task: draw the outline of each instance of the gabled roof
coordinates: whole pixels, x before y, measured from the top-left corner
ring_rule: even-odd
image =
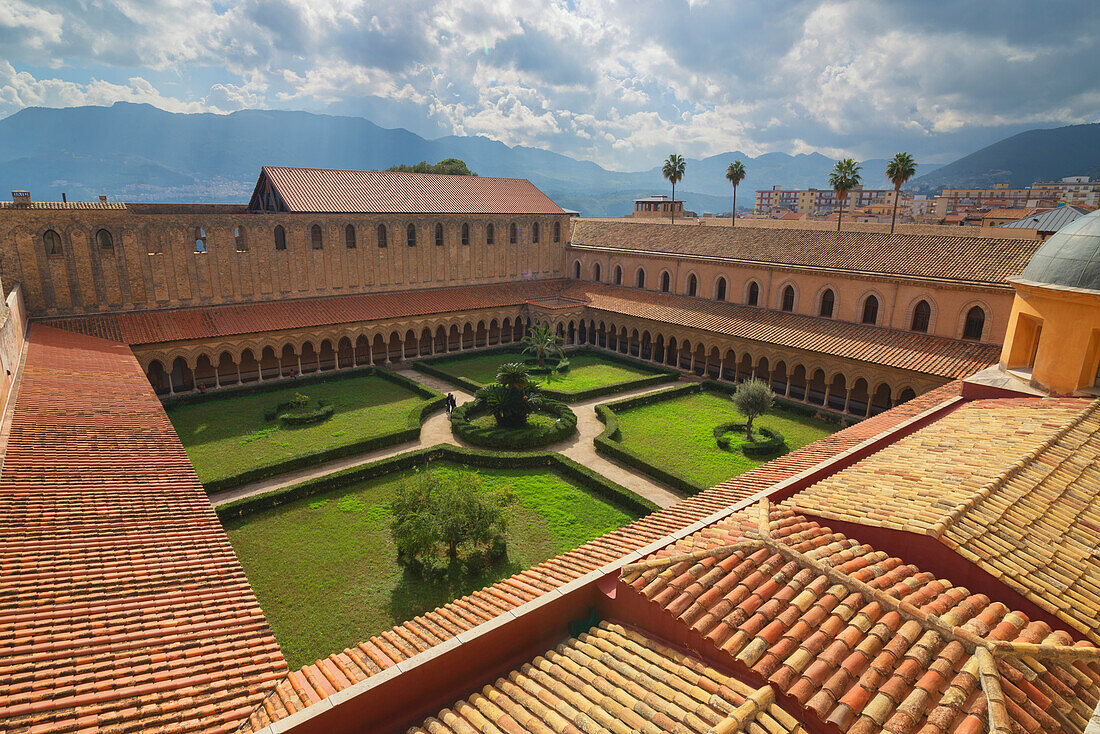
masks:
[[[785,265],[866,273],[955,280],[962,282],[1005,285],[1008,277],[1018,275],[1041,244],[1037,241],[971,236],[954,236],[875,232],[825,231],[814,229],[777,229],[747,226],[727,227],[692,227],[650,222],[581,219],[575,224],[571,245],[605,249],[690,256],[740,262]]]
[[[1003,228],[1035,229],[1041,232],[1056,232],[1065,225],[1087,214],[1088,210],[1078,206],[1070,205],[1065,205],[1036,214],[1031,215],[999,225]]]
[[[232,730],[286,671],[286,664],[243,571],[178,438],[135,357],[125,345],[34,324],[31,329],[0,481],[0,729],[6,732],[49,731],[214,732]]]
[[[253,208],[260,208],[257,203],[266,181],[271,183],[281,201],[280,211],[324,213],[458,213],[481,214],[564,214],[563,210],[526,179],[514,179],[404,172],[367,171],[264,166],[253,195]]]

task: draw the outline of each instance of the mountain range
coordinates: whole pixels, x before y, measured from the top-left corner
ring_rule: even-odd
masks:
[[[93,199],[102,193],[117,201],[208,202],[243,202],[249,196],[262,164],[327,168],[384,169],[396,164],[459,158],[480,175],[529,178],[560,205],[587,215],[622,215],[630,212],[635,197],[670,191],[657,166],[645,171],[619,172],[543,149],[508,145],[480,136],[448,136],[428,140],[407,130],[383,128],[366,119],[277,110],[245,110],[226,115],[169,113],[146,104],[117,103],[109,107],[26,108],[0,121],[0,186],[28,190],[38,200],[58,200],[63,192],[72,200]],[[780,185],[789,188],[824,187],[835,160],[818,153],[802,154],[769,153],[754,157],[735,151],[686,161],[686,174],[676,191],[689,210],[728,213],[731,190],[723,174],[730,161],[742,159],[749,175],[738,190],[738,209],[751,209],[754,190]],[[1100,171],[1080,169],[1081,151],[1099,151],[1100,125],[1025,132],[946,166],[922,164],[913,185],[982,174],[983,157],[967,164],[967,160],[1027,135],[1023,143],[996,150],[986,158],[1002,168],[1015,165],[1014,148],[1053,150],[1061,143],[1037,143],[1058,130],[1090,129],[1066,138],[1079,148],[1060,157],[1049,155],[1054,176]],[[862,161],[866,188],[890,187],[882,174],[886,160]],[[935,177],[954,166],[959,172]],[[1020,176],[1031,169],[1020,163]]]

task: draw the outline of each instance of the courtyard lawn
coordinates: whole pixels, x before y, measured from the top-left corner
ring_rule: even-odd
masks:
[[[167,412],[201,481],[207,483],[274,465],[309,454],[336,448],[405,429],[411,413],[429,401],[404,387],[373,374],[310,384],[288,384],[285,389],[208,400],[171,407]],[[297,392],[332,404],[335,410],[331,418],[316,424],[297,427],[281,426],[277,420],[265,421],[265,412],[291,399]]]
[[[534,379],[543,387],[563,393],[574,393],[626,383],[660,374],[641,365],[633,365],[606,359],[597,354],[569,354],[570,369],[557,375],[535,375]],[[516,353],[498,353],[473,356],[466,358],[435,363],[434,367],[453,376],[466,378],[482,385],[494,382],[499,365],[526,359],[527,355]],[[553,365],[557,360],[552,358],[546,364]]]
[[[660,468],[677,473],[702,488],[708,488],[764,463],[774,457],[748,458],[737,448],[731,451],[719,449],[712,431],[717,425],[740,418],[728,394],[704,391],[631,409],[617,412],[623,446],[633,451],[646,461]],[[777,406],[772,413],[754,421],[754,428],[761,426],[780,431],[792,451],[839,430],[840,426],[784,410]]]
[[[515,499],[510,508],[506,561],[474,576],[459,572],[440,582],[405,575],[397,560],[389,529],[388,502],[396,485],[411,473],[396,473],[326,495],[304,498],[275,508],[225,522],[227,532],[291,670],[360,642],[393,626],[563,552],[636,519],[637,515],[619,509],[546,470],[477,470],[489,486],[511,486]],[[450,463],[433,463],[427,471],[450,473],[476,471]]]

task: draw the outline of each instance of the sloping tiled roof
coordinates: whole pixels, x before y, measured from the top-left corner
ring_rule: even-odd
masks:
[[[723,259],[743,262],[789,265],[870,273],[957,280],[965,282],[1004,285],[1007,278],[1021,273],[1040,243],[1027,240],[964,236],[942,236],[876,232],[841,232],[804,229],[774,229],[751,227],[723,227],[681,226],[658,223],[580,219],[573,230],[571,245]]]
[[[682,296],[580,281],[558,280],[445,288],[234,305],[51,318],[42,321],[49,325],[137,345],[225,336],[516,305],[534,300],[563,297],[586,303],[592,309],[700,329],[741,338],[954,379],[969,376],[997,361],[1000,351],[995,345],[951,339]]]
[[[1048,210],[1038,214],[1031,215],[1000,225],[1001,228],[1035,229],[1044,232],[1055,232],[1065,225],[1087,214],[1088,210],[1078,206],[1070,205],[1065,205]]]
[[[171,425],[134,356],[126,346],[39,325],[33,325],[0,480],[0,730],[5,732],[60,731],[224,732],[233,730],[285,672],[287,667],[239,563]]]
[[[685,538],[643,562],[623,569],[623,580],[655,604],[821,718],[849,734],[979,732],[990,730],[989,715],[994,708],[1005,731],[1081,734],[1100,695],[1100,664],[1046,657],[1041,662],[1020,648],[1010,649],[995,642],[1089,646],[986,597],[921,571],[917,566],[836,533],[785,508],[772,508],[767,543],[757,533],[757,508],[749,508]],[[997,679],[1001,700],[989,705],[986,673]],[[1006,652],[984,670],[979,649]]]
[[[120,202],[39,202],[35,201],[27,205],[17,205],[12,202],[0,202],[0,210],[11,210],[15,211],[26,210],[114,210],[127,210],[127,204]]]
[[[483,214],[564,214],[563,210],[526,179],[514,179],[402,172],[364,171],[264,166],[261,173],[271,182],[290,212],[346,213],[460,213]]]
[[[702,734],[719,731],[725,734],[805,734],[806,730],[795,719],[776,704],[771,687],[754,688],[737,679],[724,675],[701,660],[655,641],[641,632],[614,623],[602,622],[588,632],[572,638],[485,686],[482,690],[408,730],[409,734],[467,734],[474,732],[544,733],[548,732],[651,731]]]
[[[1077,399],[1000,399],[974,402],[851,467],[808,488],[788,501],[794,509],[818,516],[931,535],[1095,641],[1100,643],[1100,403]]]
[[[995,345],[951,339],[854,323],[669,294],[576,281],[569,292],[575,297],[581,292],[593,309],[639,317],[658,322],[695,328],[763,343],[820,353],[953,379],[967,377],[997,361],[1001,349]]]
[[[254,732],[266,726],[480,624],[502,614],[674,532],[853,447],[960,393],[961,383],[954,382],[925,394],[900,406],[831,435],[619,529],[468,596],[456,600],[287,676],[251,715],[241,732]]]

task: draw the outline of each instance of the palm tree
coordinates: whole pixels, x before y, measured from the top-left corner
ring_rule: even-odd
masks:
[[[524,346],[523,352],[535,355],[538,359],[539,367],[544,368],[546,357],[551,354],[562,355],[561,344],[561,338],[557,336],[553,328],[548,324],[537,324],[530,329],[528,333],[521,341]]]
[[[860,166],[851,158],[844,158],[835,164],[833,172],[829,174],[828,182],[839,200],[838,225],[836,231],[840,231],[844,205],[845,200],[849,192],[861,183]]]
[[[683,177],[685,170],[685,163],[683,157],[677,154],[670,154],[663,166],[662,172],[664,177],[672,183],[672,201],[671,208],[672,221],[674,224],[675,206],[675,186]]]
[[[484,386],[475,393],[476,400],[492,414],[500,427],[517,428],[526,425],[528,415],[543,406],[544,402],[538,386],[531,378],[526,365],[519,363],[506,363],[499,367],[495,382]]]
[[[885,171],[885,176],[893,182],[895,194],[890,233],[894,233],[897,211],[900,195],[900,187],[915,175],[917,166],[910,154],[903,152],[897,154],[889,161]]]
[[[736,190],[738,185],[743,181],[746,176],[746,171],[741,161],[737,160],[729,165],[726,172],[726,178],[731,182],[733,189],[733,208],[731,216],[731,226],[735,226],[736,214]]]

